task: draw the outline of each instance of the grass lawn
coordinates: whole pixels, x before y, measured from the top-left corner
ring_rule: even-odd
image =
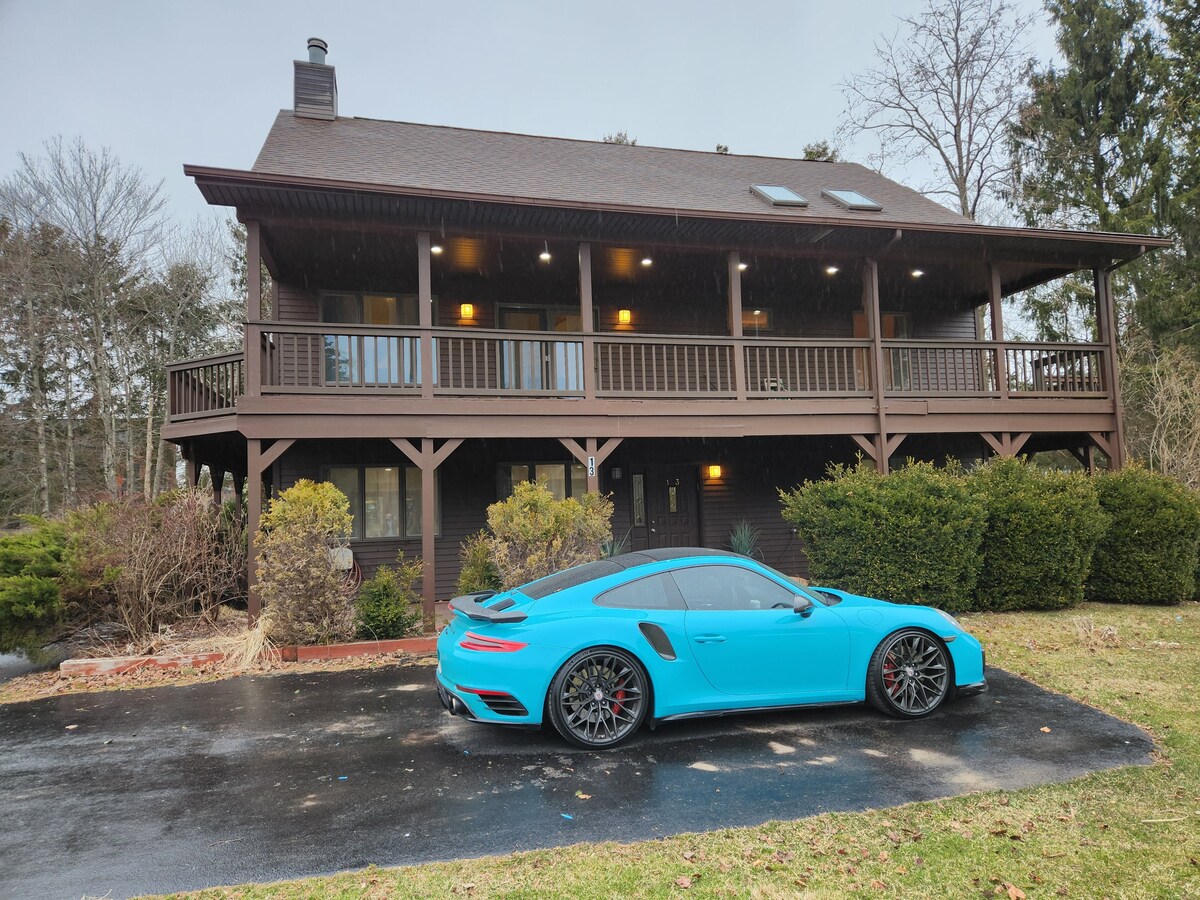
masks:
[[[1200,897],[1200,602],[1176,607],[1139,608],[1090,604],[1064,612],[973,615],[963,621],[986,644],[989,662],[1143,726],[1154,735],[1163,758],[1154,766],[1109,771],[1064,784],[1012,792],[991,792],[864,813],[836,814],[629,845],[587,845],[475,860],[360,872],[272,884],[217,888],[183,896],[202,898],[583,897],[954,897]]]

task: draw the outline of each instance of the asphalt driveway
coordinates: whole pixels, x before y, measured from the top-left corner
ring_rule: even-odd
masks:
[[[428,666],[250,678],[184,687],[68,696],[0,708],[0,898],[122,896],[321,873],[375,864],[395,865],[610,839],[625,841],[949,796],[987,788],[1012,788],[1066,780],[1094,770],[1149,762],[1152,744],[1141,730],[1000,671],[989,669],[992,692],[956,702],[927,719],[908,722],[886,719],[863,707],[685,722],[645,731],[618,751],[599,753],[570,748],[554,736],[474,725],[446,715],[436,699]]]

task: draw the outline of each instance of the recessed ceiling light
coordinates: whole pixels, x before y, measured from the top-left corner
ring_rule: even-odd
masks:
[[[913,269],[911,273],[912,277],[916,278],[920,278],[925,274],[923,270],[919,269]]]
[[[753,311],[753,315],[756,317],[762,314],[760,309],[756,309],[754,310]]]
[[[430,247],[430,252],[435,255],[440,255],[443,251],[443,247],[440,245],[434,245]]]
[[[745,271],[748,267],[748,263],[744,262],[739,262],[738,267],[739,271]]]
[[[539,259],[544,262],[549,262],[552,258],[551,254],[548,248],[548,242],[545,242],[543,251],[539,255]]]
[[[653,261],[651,257],[647,256],[641,260],[641,264],[643,267],[647,267],[651,266]]]
[[[840,270],[838,266],[830,265],[825,267],[825,271],[827,275],[833,275],[837,274]]]

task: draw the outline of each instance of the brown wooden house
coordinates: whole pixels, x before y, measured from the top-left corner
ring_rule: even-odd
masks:
[[[989,227],[974,223],[863,166],[608,144],[337,116],[335,74],[318,42],[296,67],[295,109],[280,111],[251,170],[185,166],[210,204],[233,207],[247,229],[249,288],[243,351],[169,364],[170,406],[164,437],[181,445],[194,478],[200,466],[248,485],[248,523],[255,525],[264,495],[304,477],[333,480],[349,495],[356,521],[352,552],[367,572],[403,551],[426,560],[425,604],[452,595],[461,540],[485,524],[486,508],[522,479],[545,479],[560,497],[594,489],[612,493],[615,535],[636,548],[670,545],[726,546],[732,524],[746,518],[761,528],[766,562],[803,572],[803,550],[779,516],[777,492],[862,453],[886,470],[889,460],[1067,450],[1093,466],[1097,449],[1116,467],[1122,462],[1122,423],[1109,281],[1112,269],[1163,243],[1143,236]],[[1001,311],[1004,296],[1081,271],[1092,273],[1098,339],[1072,344],[1006,342]],[[271,297],[260,297],[259,260],[271,274]]]

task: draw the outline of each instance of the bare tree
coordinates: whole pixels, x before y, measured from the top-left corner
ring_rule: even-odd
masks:
[[[118,412],[123,413],[128,428],[131,383],[126,372],[117,371],[112,361],[125,357],[112,347],[135,335],[118,320],[122,292],[128,291],[155,252],[162,235],[164,199],[160,183],[149,183],[139,169],[126,167],[106,148],[96,153],[78,138],[67,145],[60,136],[46,142],[41,156],[20,155],[17,171],[0,186],[0,214],[21,226],[30,227],[39,222],[55,228],[75,252],[62,258],[56,272],[60,295],[80,346],[85,348],[93,400],[103,431],[102,473],[109,493],[117,492]],[[124,398],[115,397],[117,386],[124,390]]]
[[[1192,488],[1200,491],[1200,395],[1200,364],[1187,347],[1160,348],[1142,335],[1129,333],[1122,349],[1121,377],[1129,423],[1128,438],[1132,454],[1144,460],[1151,469],[1173,477]]]
[[[1010,173],[1008,130],[1019,110],[1032,59],[1024,40],[1029,17],[1018,14],[1006,0],[928,0],[921,15],[902,19],[896,33],[876,44],[877,66],[851,78],[841,86],[850,108],[839,136],[849,141],[867,132],[878,139],[877,163],[881,167],[892,157],[904,164],[923,159],[939,174],[929,194],[948,199],[965,216],[977,218],[986,199],[998,193]]]

